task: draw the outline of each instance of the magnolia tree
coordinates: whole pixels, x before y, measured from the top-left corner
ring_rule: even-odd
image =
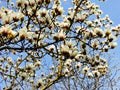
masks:
[[[108,69],[107,58],[104,57],[107,52],[111,49],[113,49],[118,45],[115,41],[119,34],[120,26],[113,27],[112,22],[107,14],[105,17],[101,17],[102,12],[99,8],[99,6],[94,3],[90,0],[63,0],[65,1],[59,0],[18,0],[14,1],[6,0],[7,1],[1,0],[0,15],[0,79],[0,85],[6,90],[38,90],[38,89],[43,90],[58,90],[56,89],[63,90],[97,90],[102,89],[106,85],[105,78],[108,78]],[[64,11],[65,6],[62,6],[62,3],[66,3],[70,1],[71,7],[66,8],[69,9]],[[112,86],[112,82],[110,85]]]

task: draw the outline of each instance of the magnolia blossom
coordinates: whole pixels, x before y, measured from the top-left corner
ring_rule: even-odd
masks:
[[[104,46],[103,49],[104,52],[108,52],[109,48],[108,46]]]
[[[105,66],[99,65],[98,68],[98,72],[99,70],[100,74],[104,75],[107,71],[109,69]]]
[[[7,78],[7,76],[2,77],[6,80]]]
[[[7,15],[3,16],[2,21],[3,24],[10,24],[11,20],[11,17],[9,16],[5,16]]]
[[[75,57],[75,59],[80,60],[78,59],[84,58],[84,55],[80,54],[77,54]]]
[[[39,80],[36,85],[37,88],[38,86],[38,88],[42,86],[43,82],[42,80]]]
[[[105,30],[105,35],[108,36],[111,34],[111,30],[109,26],[105,26],[107,27]]]
[[[83,22],[88,15],[84,14],[77,14],[76,21],[77,22]]]
[[[50,51],[56,50],[55,49],[55,45],[49,45],[51,46],[47,49]]]
[[[68,67],[72,65],[72,60],[71,59],[67,59],[65,63],[65,67],[66,66]]]
[[[28,73],[22,72],[21,71],[20,76],[22,80],[27,80],[28,78],[27,79],[27,74]]]
[[[58,9],[57,13],[60,15],[62,15],[64,11],[63,8],[64,7],[58,7]]]
[[[64,30],[61,30],[58,35],[60,36],[58,36],[59,40],[61,40],[65,39],[66,36],[64,32],[62,31]]]
[[[73,51],[70,55],[71,57],[75,57],[78,53],[78,51],[77,50]]]
[[[83,68],[82,71],[85,75],[88,71],[89,69],[89,68],[87,66]]]
[[[51,66],[51,70],[54,70],[55,68],[55,66]]]
[[[41,17],[46,17],[47,13],[48,13],[47,10],[43,9],[44,10],[40,10],[37,12],[39,16],[40,13]]]
[[[112,34],[110,34],[108,38],[109,42],[113,41],[117,38]]]
[[[88,77],[91,78],[93,77],[93,74],[92,73],[88,73]]]
[[[64,74],[69,74],[69,70],[67,68],[64,70]]]
[[[32,63],[26,65],[26,69],[30,71],[35,69],[35,65]],[[38,63],[37,64],[38,66]]]
[[[117,47],[117,42],[112,42],[110,43],[109,44],[109,45],[112,49],[116,47]]]
[[[67,21],[65,21],[59,24],[62,29],[67,30],[69,27],[70,23]]]
[[[27,34],[27,28],[25,27],[19,30],[19,38],[18,36],[19,40],[22,40],[26,38]]]
[[[100,58],[100,61],[103,63],[107,63],[106,59],[102,58]]]
[[[100,75],[100,71],[99,73],[96,69],[95,71],[92,71],[92,72],[95,77],[99,77]]]
[[[92,44],[91,46],[96,49],[100,48],[99,47],[99,41],[98,41],[95,39]]]
[[[75,64],[77,65],[75,65],[77,69],[80,69],[81,67],[81,63],[79,62],[77,63]]]
[[[42,62],[38,61],[35,63],[35,66],[40,67],[41,63]]]
[[[97,35],[100,37],[104,37],[104,33],[101,29],[97,28],[95,28],[94,31],[96,34]]]
[[[13,39],[17,34],[17,32],[12,30],[12,27],[9,25],[7,25],[1,28],[0,29],[0,34],[1,34],[9,39]]]
[[[53,35],[53,38],[56,40],[64,40],[66,36],[64,32],[63,31],[62,29],[61,31]]]
[[[12,13],[12,19],[16,22],[20,20],[21,21],[25,20],[24,19],[24,15],[20,12],[18,13]]]
[[[8,63],[11,65],[13,65],[13,62],[11,57],[8,58]]]
[[[60,50],[62,54],[68,54],[66,55],[70,54],[69,51],[70,50],[68,46],[66,45],[61,45],[61,50]]]

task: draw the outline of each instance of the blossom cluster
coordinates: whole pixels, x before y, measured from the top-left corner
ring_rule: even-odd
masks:
[[[1,53],[0,60],[0,75],[8,85],[4,88],[7,90],[13,88],[17,88],[18,86],[22,88],[21,83],[27,83],[31,86],[33,90],[36,89],[41,88],[41,90],[45,90],[48,86],[48,88],[53,84],[62,79],[60,78],[65,78],[69,77],[70,78],[80,76],[84,76],[89,79],[100,78],[106,74],[108,70],[108,66],[107,61],[102,54],[107,53],[110,49],[114,49],[117,45],[116,39],[119,36],[120,26],[112,27],[112,23],[113,23],[110,19],[108,15],[101,17],[102,12],[99,8],[99,6],[89,0],[72,0],[72,7],[68,8],[67,12],[64,11],[64,7],[60,0],[16,0],[16,3],[9,1],[11,0],[6,0],[6,7],[0,7],[0,49]],[[68,2],[68,0],[64,0],[65,2]],[[100,0],[103,1],[105,0]]]

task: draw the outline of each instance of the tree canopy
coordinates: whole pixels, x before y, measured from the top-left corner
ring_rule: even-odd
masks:
[[[102,17],[102,10],[100,10],[99,5],[97,5],[90,0],[63,0],[65,1],[59,0],[19,0],[13,1],[8,0],[4,1],[2,0],[0,10],[0,79],[0,84],[4,84],[3,85],[4,90],[25,90],[27,87],[27,90],[60,90],[102,90],[106,84],[105,78],[107,78],[108,68],[107,58],[103,57],[110,49],[114,49],[117,45],[116,39],[118,38],[120,29],[119,25],[113,27],[112,22],[108,15]],[[66,7],[61,4],[66,2],[71,2],[71,7],[67,8],[67,12],[64,8]],[[106,0],[99,0],[104,1]]]

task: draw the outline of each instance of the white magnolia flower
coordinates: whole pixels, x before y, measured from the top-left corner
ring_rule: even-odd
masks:
[[[39,61],[35,62],[35,66],[40,67],[41,63],[42,62]]]
[[[11,57],[8,57],[8,63],[11,65],[13,65],[13,62]]]
[[[100,37],[103,37],[104,35],[104,33],[102,29],[96,28],[95,27],[94,31],[96,34],[97,35]]]
[[[99,77],[100,75],[100,71],[99,73],[96,69],[95,71],[92,71],[92,72],[95,77]]]
[[[80,69],[81,65],[81,63],[79,62],[77,63],[76,63],[75,67],[78,69]]]
[[[115,36],[112,34],[111,33],[108,37],[109,42],[116,40],[116,36]]]
[[[24,27],[22,28],[18,31],[19,33],[18,39],[21,40],[25,39],[27,36],[27,29],[28,28]]]
[[[87,66],[83,68],[82,71],[85,75],[88,71],[89,69],[89,68]]]
[[[69,67],[70,65],[71,67],[72,60],[71,59],[67,59],[65,63],[65,66]]]
[[[117,42],[112,42],[110,43],[109,44],[109,45],[112,49],[116,47],[117,47]]]
[[[71,54],[70,55],[71,57],[75,57],[78,53],[78,51],[76,49],[74,52],[73,50]]]
[[[55,49],[55,45],[49,45],[51,46],[47,49],[50,51],[56,50]]]
[[[58,35],[59,40],[64,40],[66,36],[64,32],[62,31],[64,30],[61,30]]]
[[[69,72],[69,70],[67,68],[64,70],[64,74],[68,74]]]
[[[106,52],[108,52],[109,47],[107,45],[103,47],[103,51]]]
[[[93,76],[93,74],[92,73],[88,73],[88,78],[92,78]]]

